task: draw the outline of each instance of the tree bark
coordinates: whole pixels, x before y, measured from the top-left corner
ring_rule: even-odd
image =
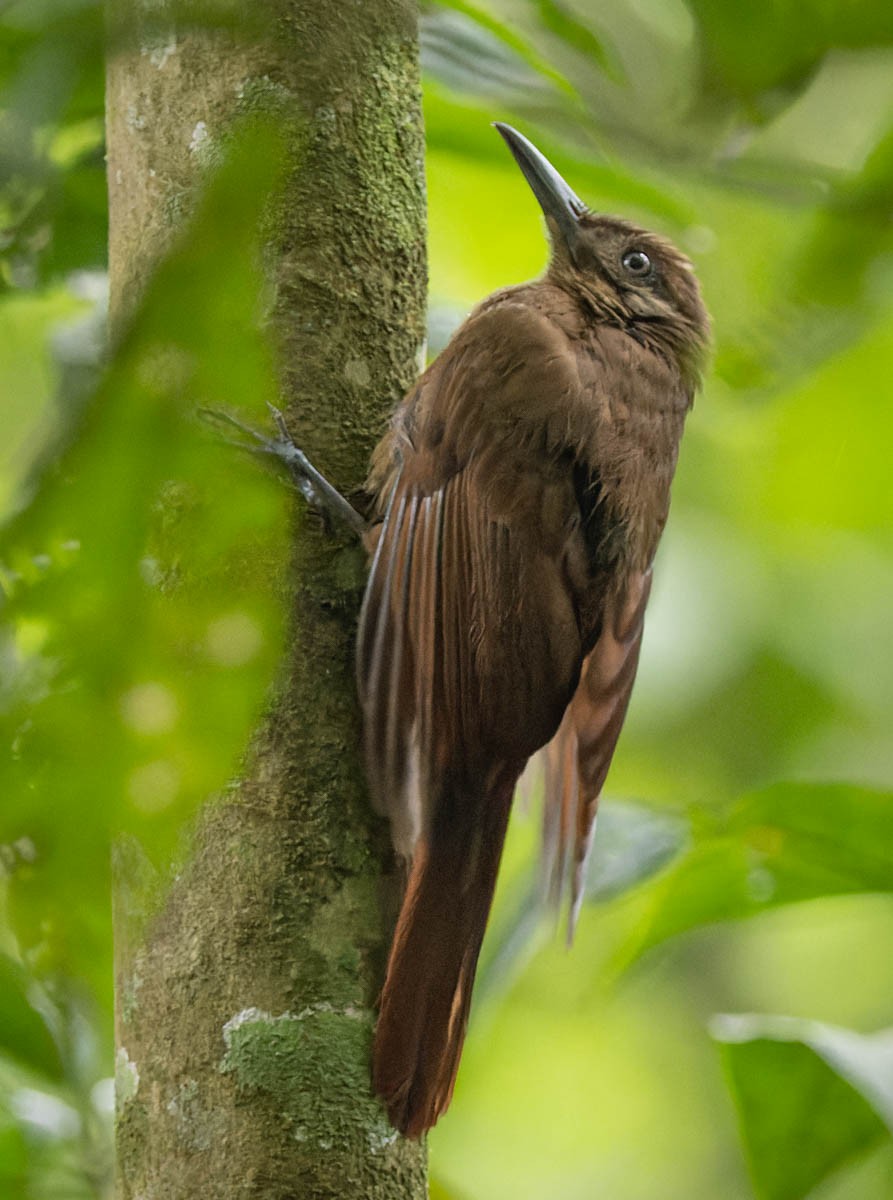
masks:
[[[253,742],[246,773],[233,794],[205,805],[190,852],[148,924],[136,919],[149,900],[138,880],[121,881],[116,899],[116,984],[118,1197],[122,1200],[351,1197],[423,1197],[426,1193],[424,1146],[396,1137],[369,1088],[369,1055],[375,1003],[391,929],[393,865],[385,830],[369,809],[362,775],[353,674],[357,550],[298,510],[295,523],[290,649],[274,701]],[[110,59],[107,90],[112,332],[121,329],[151,269],[189,208],[212,149],[240,113],[275,108],[286,138],[287,178],[264,231],[273,323],[281,355],[283,403],[294,437],[343,491],[359,485],[384,414],[413,381],[422,344],[425,285],[423,151],[415,2],[406,0],[255,0],[253,7],[269,22],[264,36],[145,30],[142,45],[119,46]],[[126,17],[139,22],[166,10],[134,1]]]

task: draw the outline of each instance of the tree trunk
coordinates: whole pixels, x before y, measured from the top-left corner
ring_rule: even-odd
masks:
[[[148,926],[134,918],[146,899],[132,879],[116,895],[118,1197],[144,1200],[247,1197],[421,1197],[426,1195],[424,1147],[395,1136],[369,1088],[369,1049],[392,916],[388,836],[369,808],[362,777],[353,675],[357,550],[298,512],[295,524],[290,650],[274,704],[255,736],[244,779],[225,799],[208,804],[199,819],[190,855]],[[287,141],[288,181],[271,209],[265,238],[273,317],[281,352],[283,403],[295,438],[343,491],[359,485],[385,412],[412,382],[422,342],[425,282],[423,154],[415,3],[407,0],[253,0],[269,24],[268,34],[247,41],[227,33],[155,31],[111,54],[107,92],[112,328],[118,330],[201,180],[206,154],[240,113],[274,105]],[[171,10],[133,0],[135,22]],[[253,469],[236,458],[232,469]]]

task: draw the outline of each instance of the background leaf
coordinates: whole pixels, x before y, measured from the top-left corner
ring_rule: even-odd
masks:
[[[839,1028],[791,1018],[741,1015],[717,1017],[713,1025],[738,1109],[741,1128],[757,1193],[766,1200],[799,1200],[844,1163],[890,1137],[893,1122],[893,1030],[866,1036]]]
[[[636,898],[643,912],[634,953],[639,954],[667,938],[703,924],[752,916],[775,906],[833,895],[893,890],[888,851],[893,839],[893,796],[845,785],[779,784],[742,799],[728,814],[695,835],[692,847]]]
[[[57,1046],[45,1020],[32,1003],[28,977],[25,971],[7,955],[0,953],[0,1054],[5,1054],[38,1074],[55,1081],[62,1079],[62,1064]]]
[[[70,428],[57,430],[30,504],[6,527],[0,547],[6,598],[3,629],[8,665],[3,722],[6,752],[0,759],[0,781],[9,799],[0,815],[0,840],[31,839],[32,861],[18,864],[11,878],[19,938],[54,964],[96,980],[108,977],[109,834],[129,829],[162,861],[199,800],[225,785],[262,704],[277,650],[279,613],[265,564],[276,562],[285,485],[248,464],[233,472],[234,449],[224,445],[194,416],[197,405],[256,404],[275,396],[272,358],[258,326],[256,236],[259,213],[275,182],[276,144],[258,128],[223,165],[180,244],[158,271],[140,312],[82,418],[69,409]],[[209,349],[225,337],[230,349],[223,357]]]

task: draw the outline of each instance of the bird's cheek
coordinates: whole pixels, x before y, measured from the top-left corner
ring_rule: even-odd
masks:
[[[634,289],[629,289],[624,293],[623,300],[628,310],[636,316],[652,319],[661,315],[664,308],[651,293]]]

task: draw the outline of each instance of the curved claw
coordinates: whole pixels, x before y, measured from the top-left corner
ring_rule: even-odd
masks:
[[[304,453],[292,440],[283,415],[279,409],[267,403],[278,431],[279,437],[272,440],[225,411],[199,407],[199,415],[210,422],[231,426],[255,441],[259,451],[277,457],[285,464],[302,494],[308,502],[325,516],[334,515],[361,537],[366,531],[366,521],[328,480],[313,465]],[[256,448],[237,442],[230,442],[240,448],[250,450]]]

